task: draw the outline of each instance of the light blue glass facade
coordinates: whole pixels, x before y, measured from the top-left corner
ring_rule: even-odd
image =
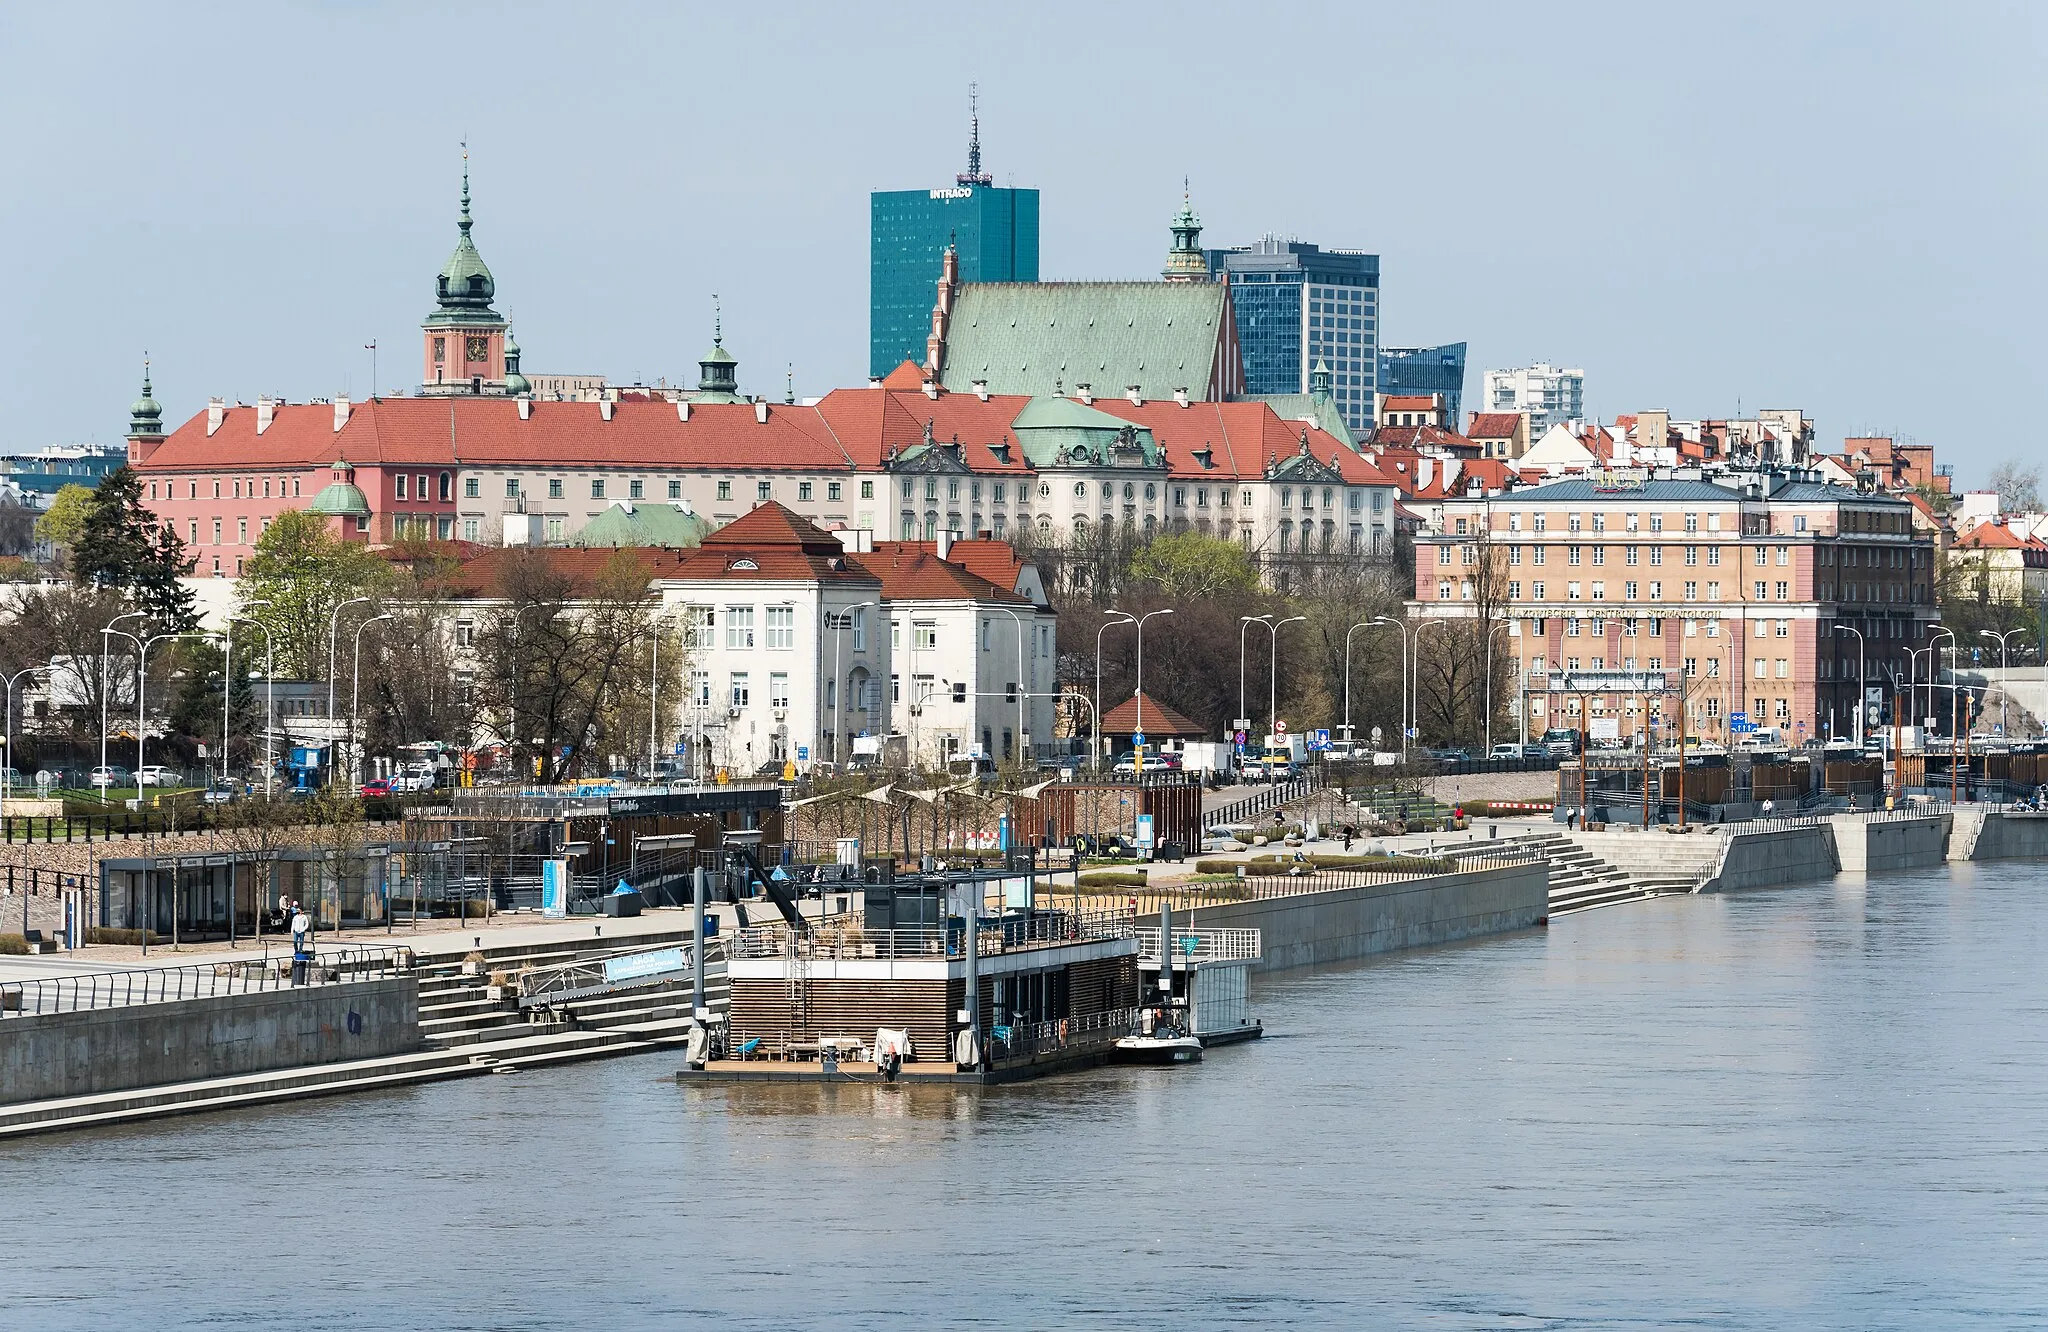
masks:
[[[1326,362],[1332,373],[1333,397],[1348,426],[1361,431],[1371,428],[1378,371],[1379,256],[1352,251],[1327,251],[1314,244],[1266,239],[1253,246],[1208,251],[1211,275],[1229,275],[1249,395],[1308,393],[1310,372],[1318,361]]]
[[[1382,350],[1379,356],[1379,392],[1390,395],[1414,395],[1443,394],[1446,400],[1445,426],[1455,430],[1463,429],[1462,390],[1465,375],[1467,344],[1457,343],[1425,348]]]
[[[907,359],[923,362],[944,251],[950,240],[957,248],[962,282],[1037,282],[1039,273],[1039,191],[974,184],[933,190],[879,191],[871,194],[871,254],[870,375],[884,376]]]

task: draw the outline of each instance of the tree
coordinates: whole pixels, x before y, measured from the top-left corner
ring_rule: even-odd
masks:
[[[125,465],[107,476],[90,496],[72,553],[71,572],[75,584],[120,589],[155,621],[171,630],[187,630],[197,623],[192,592],[179,581],[192,567],[181,541],[168,523],[160,524],[142,502],[140,478]]]
[[[526,549],[509,559],[496,586],[497,603],[476,636],[477,704],[483,721],[510,747],[518,774],[534,773],[542,782],[561,781],[592,770],[610,738],[630,754],[638,745],[624,733],[633,690],[644,687],[650,610],[647,569],[631,550],[620,550],[594,578],[582,582],[562,570],[546,549]]]
[[[1252,595],[1260,589],[1259,572],[1248,551],[1240,543],[1188,532],[1163,535],[1138,548],[1131,557],[1129,575],[1133,581],[1152,584],[1166,598],[1181,599]]]
[[[328,676],[329,618],[342,602],[368,593],[389,575],[385,563],[363,545],[333,536],[326,518],[295,509],[279,513],[259,539],[252,557],[246,561],[237,592],[244,616],[265,626],[273,637],[275,666],[283,679],[318,680]]]
[[[364,736],[368,751],[387,752],[415,742],[437,740],[467,748],[474,719],[474,694],[457,676],[456,645],[449,626],[455,611],[438,566],[413,565],[393,570],[378,610],[393,617],[375,631],[378,669],[366,675]]]
[[[0,608],[0,669],[10,674],[27,666],[48,665],[51,669],[44,678],[56,703],[53,713],[67,718],[73,741],[98,734],[101,718],[103,665],[109,673],[111,699],[133,706],[133,646],[124,638],[105,639],[100,630],[129,608],[118,591],[105,588],[31,585],[11,588]],[[133,619],[121,627],[135,631],[139,626]],[[103,651],[112,654],[103,662]]]
[[[87,518],[92,509],[94,492],[91,487],[75,484],[66,484],[55,493],[48,508],[35,522],[35,537],[57,548],[76,548],[83,536]]]
[[[2040,468],[2017,459],[2009,458],[1996,465],[1990,475],[1990,486],[1998,494],[2001,513],[2011,514],[2040,512],[2042,508],[2039,486]]]

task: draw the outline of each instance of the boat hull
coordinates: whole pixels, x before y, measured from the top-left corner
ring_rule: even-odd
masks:
[[[1202,1058],[1202,1043],[1194,1037],[1153,1037],[1131,1036],[1120,1039],[1110,1051],[1113,1062],[1132,1064],[1165,1065],[1196,1062]]]

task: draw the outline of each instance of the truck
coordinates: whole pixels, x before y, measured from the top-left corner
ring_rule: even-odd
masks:
[[[1261,775],[1268,781],[1287,780],[1307,763],[1307,752],[1305,740],[1299,733],[1265,735],[1260,757]]]
[[[1220,779],[1229,779],[1235,771],[1234,745],[1225,742],[1189,741],[1182,746],[1183,768]]]

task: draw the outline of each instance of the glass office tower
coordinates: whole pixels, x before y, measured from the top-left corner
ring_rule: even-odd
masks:
[[[1379,392],[1386,395],[1418,395],[1443,394],[1446,400],[1444,426],[1455,431],[1463,430],[1462,389],[1465,374],[1467,343],[1457,343],[1425,348],[1381,350],[1379,357]]]
[[[1035,189],[1002,188],[980,183],[964,183],[944,189],[874,192],[871,196],[871,256],[870,375],[883,376],[907,359],[923,363],[945,246],[950,242],[957,246],[961,282],[1037,282],[1039,274],[1039,192]]]
[[[1252,246],[1208,251],[1211,275],[1229,274],[1246,374],[1246,393],[1253,395],[1308,393],[1310,373],[1317,361],[1326,361],[1332,373],[1333,397],[1346,423],[1359,432],[1371,429],[1378,365],[1377,353],[1379,256],[1355,251],[1326,250],[1309,243],[1281,240],[1268,236]]]

